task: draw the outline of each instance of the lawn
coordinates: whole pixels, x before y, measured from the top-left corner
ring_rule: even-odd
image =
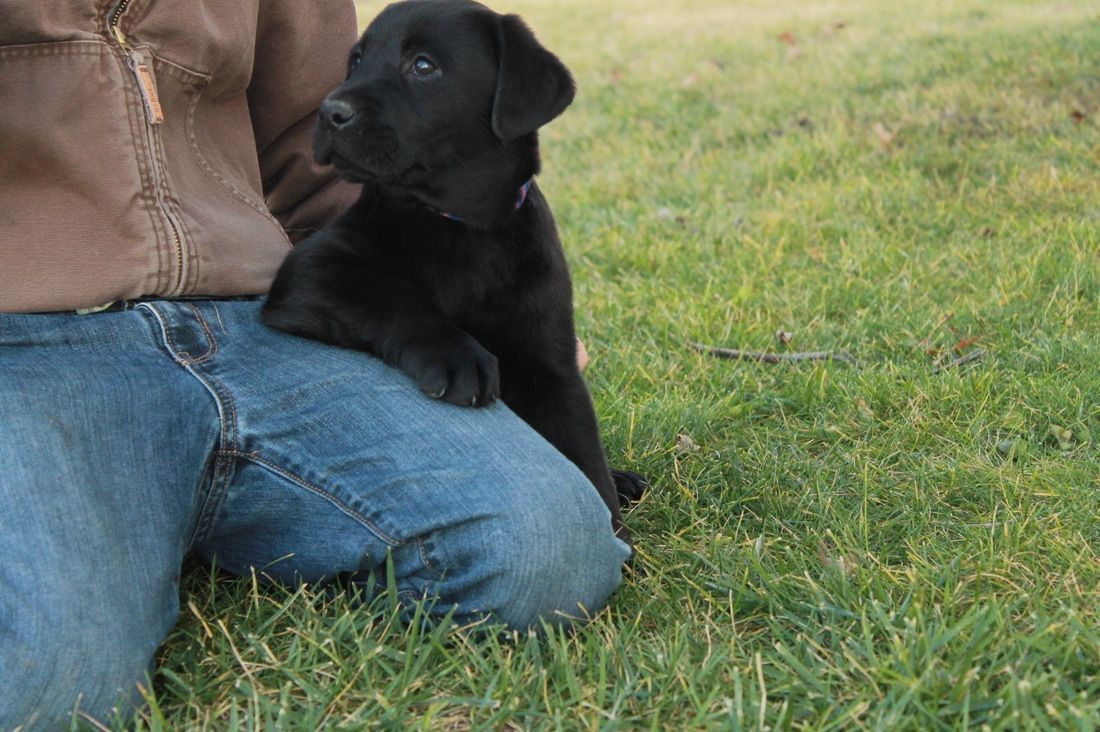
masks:
[[[1100,7],[1096,0],[501,0],[495,8],[521,13],[573,70],[581,88],[573,108],[544,131],[541,186],[554,206],[574,274],[578,326],[593,358],[588,374],[612,463],[652,477],[652,492],[628,517],[647,573],[623,586],[607,610],[578,632],[496,639],[400,620],[385,596],[367,606],[346,595],[265,587],[196,570],[186,578],[182,621],[165,646],[141,728],[689,729],[1092,729],[1100,726]],[[723,360],[694,351],[690,342],[757,351],[848,353],[855,360],[763,363]],[[364,20],[384,4],[363,2]]]

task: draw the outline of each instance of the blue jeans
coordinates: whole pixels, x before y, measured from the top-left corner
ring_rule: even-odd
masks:
[[[280,334],[261,325],[258,300],[145,301],[125,310],[93,314],[0,314],[0,731],[29,722],[32,729],[66,722],[74,708],[103,719],[115,705],[133,703],[156,650],[177,619],[180,562],[192,551],[235,573],[259,572],[275,580],[321,582],[343,573],[369,573],[392,561],[398,590],[403,598],[437,598],[433,612],[494,619],[515,627],[580,618],[599,609],[619,583],[628,548],[612,535],[608,511],[582,473],[501,404],[483,409],[457,407],[424,397],[406,377],[369,356]]]

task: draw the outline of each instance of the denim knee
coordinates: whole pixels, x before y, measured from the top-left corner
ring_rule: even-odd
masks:
[[[496,509],[463,529],[467,535],[458,542],[466,556],[453,556],[441,568],[444,574],[452,572],[454,593],[442,592],[442,600],[455,599],[460,614],[486,612],[494,619],[517,629],[536,627],[541,622],[564,624],[585,620],[600,610],[621,582],[623,566],[631,550],[613,534],[609,512],[594,487],[573,465],[561,458],[557,465],[545,466],[508,478],[497,473],[493,479],[507,483],[500,492]]]
[[[67,728],[74,711],[105,723],[116,715],[127,716],[140,701],[138,685],[146,683],[156,645],[155,640],[141,633],[127,634],[114,633],[112,611],[95,612],[90,607],[78,612],[70,595],[69,601],[56,603],[35,595],[36,588],[28,588],[26,597],[0,601],[0,693],[0,730],[21,728],[27,730]]]
[[[20,430],[0,430],[0,605],[0,731],[68,728],[74,711],[102,721],[110,720],[117,710],[125,717],[140,700],[137,686],[146,682],[157,647],[178,616],[178,595],[175,579],[179,566],[176,534],[165,527],[172,522],[158,520],[158,511],[169,511],[169,490],[163,488],[147,501],[139,488],[148,485],[150,494],[159,488],[122,471],[117,475],[86,464],[62,448],[73,442],[77,431],[57,419],[37,423],[13,409],[5,411]],[[0,410],[12,406],[0,397]]]

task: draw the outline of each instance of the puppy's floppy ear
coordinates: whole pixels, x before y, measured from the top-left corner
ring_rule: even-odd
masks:
[[[495,135],[506,143],[536,130],[562,113],[572,101],[575,93],[575,86],[569,71],[556,56],[540,45],[532,32],[517,15],[505,15],[498,18],[498,48],[499,60],[497,84],[492,113],[492,128]]]

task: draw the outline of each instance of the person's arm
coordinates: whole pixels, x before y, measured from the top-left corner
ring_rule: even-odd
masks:
[[[331,221],[357,199],[359,187],[338,179],[332,168],[318,166],[313,160],[311,140],[317,110],[324,97],[346,77],[347,55],[357,36],[355,8],[351,0],[264,0],[260,3],[254,64],[248,97],[259,157],[266,204],[295,242]]]
[[[589,360],[589,356],[582,340],[578,337],[576,340],[577,348],[577,362],[579,370],[583,372],[587,367]]]

